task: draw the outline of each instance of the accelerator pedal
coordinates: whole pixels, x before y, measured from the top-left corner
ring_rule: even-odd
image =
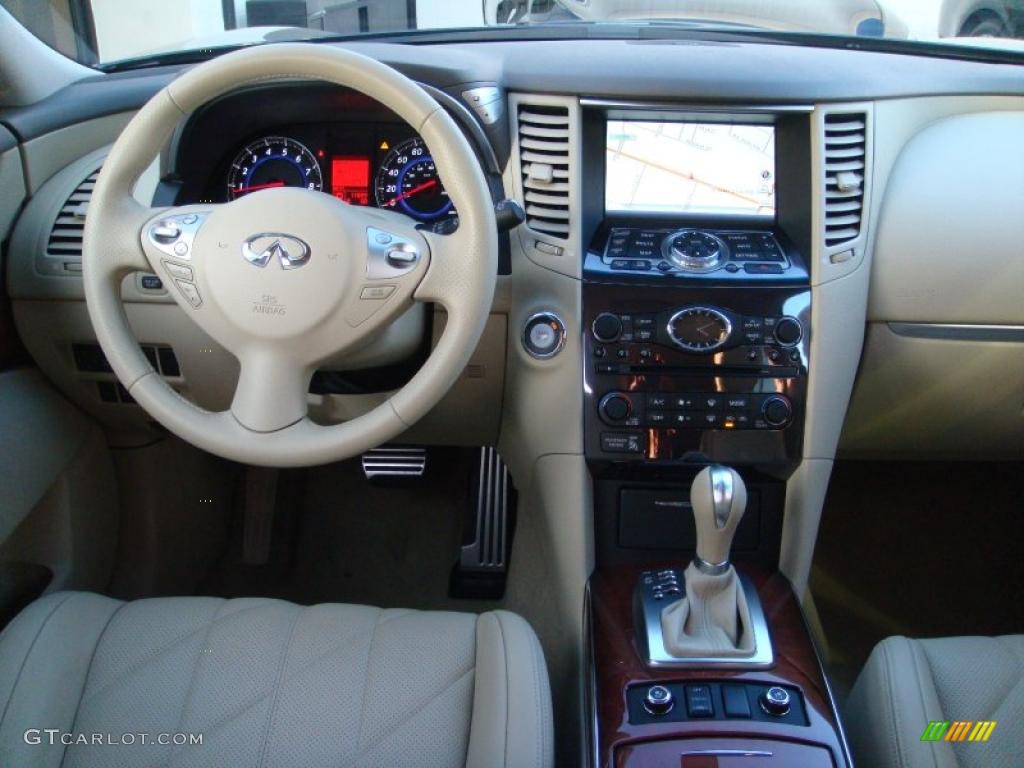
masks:
[[[450,593],[453,597],[476,599],[500,599],[504,594],[515,524],[516,494],[508,469],[495,448],[481,447],[473,474],[469,502],[473,507],[465,520],[463,540],[458,561],[452,571],[450,582]]]

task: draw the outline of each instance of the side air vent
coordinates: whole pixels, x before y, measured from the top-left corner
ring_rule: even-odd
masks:
[[[81,260],[83,234],[86,212],[100,169],[97,169],[79,184],[61,208],[50,233],[47,248],[47,254],[54,257],[75,260]]]
[[[535,231],[566,239],[570,233],[570,115],[567,107],[522,104],[518,111],[518,137],[527,226]]]
[[[861,230],[866,169],[867,120],[865,113],[836,113],[825,115],[824,122],[825,203],[825,241],[827,246],[841,245],[858,237]]]

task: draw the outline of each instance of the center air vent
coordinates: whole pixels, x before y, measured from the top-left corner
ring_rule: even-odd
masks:
[[[570,236],[570,118],[568,108],[563,106],[545,106],[523,103],[518,110],[518,133],[520,160],[527,224],[532,230],[564,239]]]
[[[74,261],[81,261],[82,243],[86,212],[100,169],[97,169],[79,184],[62,206],[50,232],[47,247],[47,255]]]
[[[858,237],[861,231],[866,171],[867,122],[865,113],[835,113],[824,116],[825,203],[825,241],[827,246],[841,245]]]

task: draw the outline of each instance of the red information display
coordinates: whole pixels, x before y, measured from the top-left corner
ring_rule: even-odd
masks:
[[[350,156],[333,156],[331,162],[331,193],[345,202],[356,205],[369,205],[369,181],[370,161],[368,157]]]

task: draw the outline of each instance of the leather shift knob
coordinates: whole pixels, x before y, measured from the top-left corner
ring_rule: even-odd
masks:
[[[696,554],[695,563],[703,572],[712,574],[724,572],[728,568],[731,545],[735,531],[745,511],[747,496],[744,481],[734,469],[720,465],[711,465],[700,472],[692,482],[690,499],[696,526]]]

